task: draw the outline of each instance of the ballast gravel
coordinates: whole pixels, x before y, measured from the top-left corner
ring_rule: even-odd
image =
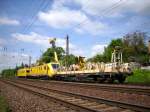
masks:
[[[11,112],[78,112],[76,111],[59,104],[43,98],[33,94],[26,91],[13,86],[8,84],[6,84],[0,81],[0,95],[4,96],[6,99],[9,105],[11,110],[13,111]]]

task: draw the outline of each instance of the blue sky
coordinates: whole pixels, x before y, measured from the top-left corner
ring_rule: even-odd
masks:
[[[113,39],[121,37],[128,33],[132,32],[137,30],[149,33],[150,27],[150,0],[87,0],[1,0],[0,3],[0,65],[0,69],[4,68],[13,67],[20,64],[21,62],[28,63],[29,56],[32,56],[32,62],[34,63],[36,59],[38,59],[44,50],[45,51],[50,46],[48,42],[48,38],[57,38],[57,46],[65,47],[65,38],[68,33],[70,40],[70,52],[76,55],[81,55],[86,57],[90,57],[98,53],[102,53],[105,46]]]

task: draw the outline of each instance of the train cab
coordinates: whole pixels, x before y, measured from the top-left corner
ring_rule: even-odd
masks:
[[[26,76],[30,73],[30,69],[28,68],[22,68],[23,69],[19,69],[17,72],[17,77],[22,77],[23,78],[28,77]]]

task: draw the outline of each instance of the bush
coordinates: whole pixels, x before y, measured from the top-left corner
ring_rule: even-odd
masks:
[[[4,77],[7,78],[11,78],[16,76],[16,69],[6,69],[4,70],[3,70],[1,74],[3,78]]]
[[[128,77],[126,80],[127,83],[139,83],[150,84],[150,70],[145,70],[137,69],[136,71],[135,69],[133,75]]]

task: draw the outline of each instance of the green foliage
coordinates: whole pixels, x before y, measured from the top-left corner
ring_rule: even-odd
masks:
[[[76,59],[77,57],[72,54],[71,54],[67,56],[64,55],[65,52],[63,48],[61,47],[58,47],[54,48],[48,48],[46,52],[44,52],[40,60],[39,61],[40,64],[45,63],[53,62],[54,60],[54,52],[56,52],[58,57],[59,62],[63,65],[68,66],[72,64],[75,64],[76,63]]]
[[[7,103],[6,102],[5,98],[1,96],[0,97],[0,112],[11,112],[11,111]]]
[[[65,57],[61,60],[61,64],[64,65],[69,66],[73,64],[76,64],[77,62],[77,58],[76,60],[77,57],[72,54],[71,54],[67,56],[63,56]]]
[[[121,49],[123,53],[123,61],[125,62],[129,62],[133,61],[141,63],[145,63],[149,61],[148,47],[147,46],[145,43],[145,37],[147,37],[146,33],[140,32],[136,32],[129,34],[125,35],[121,40],[120,38],[118,39],[112,40],[110,43],[105,49],[103,54],[98,54],[95,56],[89,59],[88,60],[88,61],[99,62],[110,62],[111,58],[111,54],[113,50],[116,46],[119,46]]]
[[[16,71],[17,73],[16,69],[5,69],[4,71],[3,69],[1,73],[2,77],[11,78],[16,76]]]
[[[149,70],[145,70],[137,69],[138,70],[134,70],[134,72],[132,76],[127,77],[126,82],[129,83],[146,83],[146,84],[150,83],[150,71]]]
[[[95,56],[89,59],[88,60],[88,61],[97,62],[110,62],[111,58],[111,54],[114,48],[117,46],[123,47],[123,43],[121,39],[115,39],[117,40],[112,40],[110,44],[109,44],[107,48],[104,49],[104,53],[102,54],[98,54]]]
[[[132,61],[138,62],[140,63],[144,63],[148,62],[148,48],[145,43],[145,38],[147,37],[146,33],[140,32],[135,32],[131,34],[129,34],[124,36],[123,40],[124,46],[123,45],[124,49],[123,54],[124,58],[123,60],[127,62]]]
[[[93,62],[103,62],[104,60],[102,59],[104,59],[103,55],[99,54],[98,54],[92,58],[90,58],[86,61]]]
[[[116,40],[112,40],[110,44],[109,44],[107,48],[106,47],[103,54],[104,60],[104,62],[110,62],[111,58],[111,56],[113,49],[115,49],[116,46],[120,46],[118,47],[123,48],[123,44],[122,39],[114,39]]]
[[[39,63],[47,63],[55,61],[54,60],[54,52],[56,52],[58,57],[58,60],[61,60],[65,52],[62,47],[57,47],[55,48],[48,48],[46,52],[44,52],[40,60],[39,59]]]

